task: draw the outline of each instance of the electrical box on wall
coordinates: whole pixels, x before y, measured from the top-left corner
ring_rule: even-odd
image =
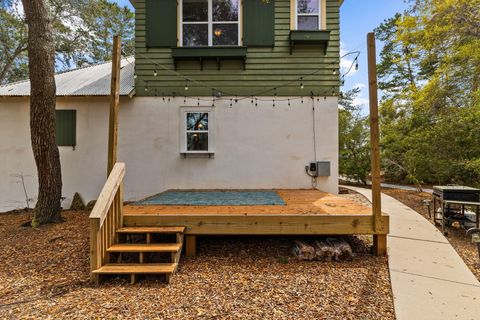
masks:
[[[330,161],[317,161],[317,176],[322,177],[326,177],[330,176]]]
[[[309,176],[314,177],[326,177],[330,176],[330,161],[319,161],[315,162],[312,162],[307,166],[305,168],[306,171]]]

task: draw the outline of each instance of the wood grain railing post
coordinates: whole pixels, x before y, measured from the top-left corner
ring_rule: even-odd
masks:
[[[99,284],[99,278],[93,272],[109,262],[109,256],[107,249],[117,241],[117,237],[116,230],[123,225],[123,180],[125,173],[125,165],[122,163],[117,163],[113,168],[90,215],[90,260],[91,278],[95,283]]]
[[[100,226],[100,219],[97,219],[93,218],[91,219],[90,220],[90,271],[96,270],[99,266],[99,260],[100,258],[98,250],[99,244],[98,237]],[[98,282],[98,278],[95,274],[91,273],[91,280],[95,282],[96,283]]]

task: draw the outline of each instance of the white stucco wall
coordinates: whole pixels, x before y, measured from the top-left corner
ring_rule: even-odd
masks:
[[[312,100],[305,97],[303,105],[299,100],[291,101],[290,108],[286,102],[277,102],[274,108],[271,101],[258,101],[258,108],[251,104],[249,99],[243,100],[229,107],[229,100],[216,101],[214,110],[215,124],[215,158],[181,158],[180,153],[180,106],[185,106],[183,98],[174,98],[170,102],[154,97],[139,97],[132,99],[122,97],[119,126],[119,161],[126,162],[125,200],[139,199],[169,189],[209,189],[214,188],[237,189],[286,188],[311,188],[311,178],[304,173],[304,166],[314,160],[312,108]],[[77,146],[75,150],[69,147],[60,147],[63,181],[64,207],[68,207],[74,193],[78,191],[86,201],[97,198],[106,178],[106,159],[108,120],[108,98],[58,98],[57,109],[77,109]],[[30,144],[28,99],[0,99],[0,211],[25,207],[25,196],[17,174],[24,174],[28,194],[35,200],[37,192],[36,171]],[[337,98],[315,100],[316,141],[317,159],[331,161],[331,177],[318,179],[318,189],[333,193],[337,193],[338,167],[338,137]],[[187,105],[197,106],[197,100],[187,99]],[[201,102],[200,106],[211,106],[206,102]]]

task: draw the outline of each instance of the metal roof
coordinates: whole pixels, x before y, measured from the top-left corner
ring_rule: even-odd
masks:
[[[111,75],[111,61],[94,65],[62,72],[55,75],[57,96],[105,96],[110,95]],[[134,57],[128,57],[121,60],[120,87],[120,95],[130,95],[134,90]],[[26,80],[0,86],[0,97],[21,97],[30,95],[30,80]]]

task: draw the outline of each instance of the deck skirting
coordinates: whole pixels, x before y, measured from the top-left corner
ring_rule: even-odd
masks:
[[[242,215],[238,214],[184,214],[180,215],[168,214],[124,214],[124,225],[129,227],[138,226],[186,226],[185,234],[194,235],[351,235],[388,234],[389,228],[389,215],[382,215],[382,228],[375,233],[372,215],[347,215],[337,214],[333,215],[283,214],[279,215],[269,214]]]

